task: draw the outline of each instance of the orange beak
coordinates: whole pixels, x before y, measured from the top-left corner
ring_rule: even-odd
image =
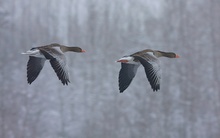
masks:
[[[87,52],[84,50],[80,51],[83,52]]]
[[[180,56],[176,54],[176,58],[180,58]]]

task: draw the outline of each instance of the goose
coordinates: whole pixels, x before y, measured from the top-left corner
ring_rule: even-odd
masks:
[[[43,67],[46,60],[49,60],[52,67],[56,73],[58,77],[61,81],[63,85],[68,85],[69,81],[70,82],[67,69],[66,66],[66,58],[64,54],[66,52],[70,52],[68,51],[75,52],[79,52],[77,53],[85,52],[85,50],[83,50],[79,47],[70,47],[58,44],[59,43],[54,43],[47,45],[43,46],[35,47],[32,48],[26,52],[20,54],[29,55],[29,60],[27,63],[27,82],[30,84],[37,78]]]
[[[128,56],[125,56],[116,61],[121,63],[121,68],[120,70],[118,79],[119,83],[119,89],[120,93],[127,89],[130,84],[135,76],[138,68],[142,64],[145,70],[146,76],[150,84],[153,91],[158,91],[160,88],[161,73],[159,60],[157,59],[160,57],[175,58],[179,58],[179,55],[176,54],[172,52],[165,52],[156,50],[146,49],[135,53]]]

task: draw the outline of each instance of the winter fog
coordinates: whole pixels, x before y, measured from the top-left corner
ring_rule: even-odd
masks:
[[[220,134],[220,25],[220,0],[215,0],[0,0],[0,138],[219,138]],[[121,65],[115,61],[125,55],[148,48],[156,50],[176,52],[181,57],[177,59],[161,58],[162,77],[161,88],[158,92],[153,92],[145,75],[144,68],[140,66],[131,84],[123,93],[119,93],[118,82],[118,75]],[[20,54],[33,47],[46,45],[51,43],[58,43],[70,46],[79,46],[86,50],[86,53],[66,53],[68,69],[71,83],[67,86],[63,86],[47,60],[39,76],[30,86],[27,82],[26,72],[28,56]]]

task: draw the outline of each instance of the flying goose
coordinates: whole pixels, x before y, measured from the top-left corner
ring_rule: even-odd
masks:
[[[118,81],[119,81],[119,87],[120,93],[127,89],[127,88],[130,84],[132,80],[135,76],[138,68],[140,65],[141,64],[144,66],[146,75],[153,91],[158,91],[160,88],[160,83],[161,75],[160,66],[158,58],[161,57],[175,58],[179,58],[179,55],[176,54],[171,52],[165,52],[154,50],[148,49],[146,49],[135,53],[128,56],[125,56],[119,59],[117,62],[121,62],[121,69],[120,69]]]
[[[32,48],[26,52],[21,54],[29,55],[29,60],[27,64],[27,82],[30,84],[37,78],[39,74],[43,67],[46,60],[49,60],[52,67],[56,73],[59,79],[63,84],[64,85],[68,85],[69,81],[70,82],[67,69],[66,66],[66,59],[64,53],[69,51],[74,52],[85,52],[85,50],[83,50],[79,47],[70,47],[58,44],[59,43],[54,43],[49,45],[36,47]]]

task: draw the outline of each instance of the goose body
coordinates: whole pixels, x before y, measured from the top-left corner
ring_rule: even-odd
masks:
[[[66,65],[66,59],[64,53],[69,51],[76,52],[86,52],[79,47],[70,47],[62,45],[55,43],[52,44],[44,46],[35,47],[22,54],[29,55],[29,60],[27,64],[27,80],[30,85],[38,76],[43,67],[46,60],[49,60],[52,67],[56,73],[59,79],[63,84],[64,85],[68,85],[69,81],[69,77]]]
[[[160,68],[160,64],[158,58],[161,57],[175,58],[179,58],[179,55],[176,54],[171,52],[167,52],[157,51],[149,49],[146,49],[135,53],[128,56],[125,56],[119,59],[117,62],[121,62],[121,68],[119,74],[119,79],[118,77],[119,83],[119,89],[121,93],[125,90],[126,90],[128,86],[129,86],[136,74],[137,70],[140,65],[144,65],[143,66],[145,69],[146,76],[150,84],[153,91],[158,91],[160,88],[161,72]]]

